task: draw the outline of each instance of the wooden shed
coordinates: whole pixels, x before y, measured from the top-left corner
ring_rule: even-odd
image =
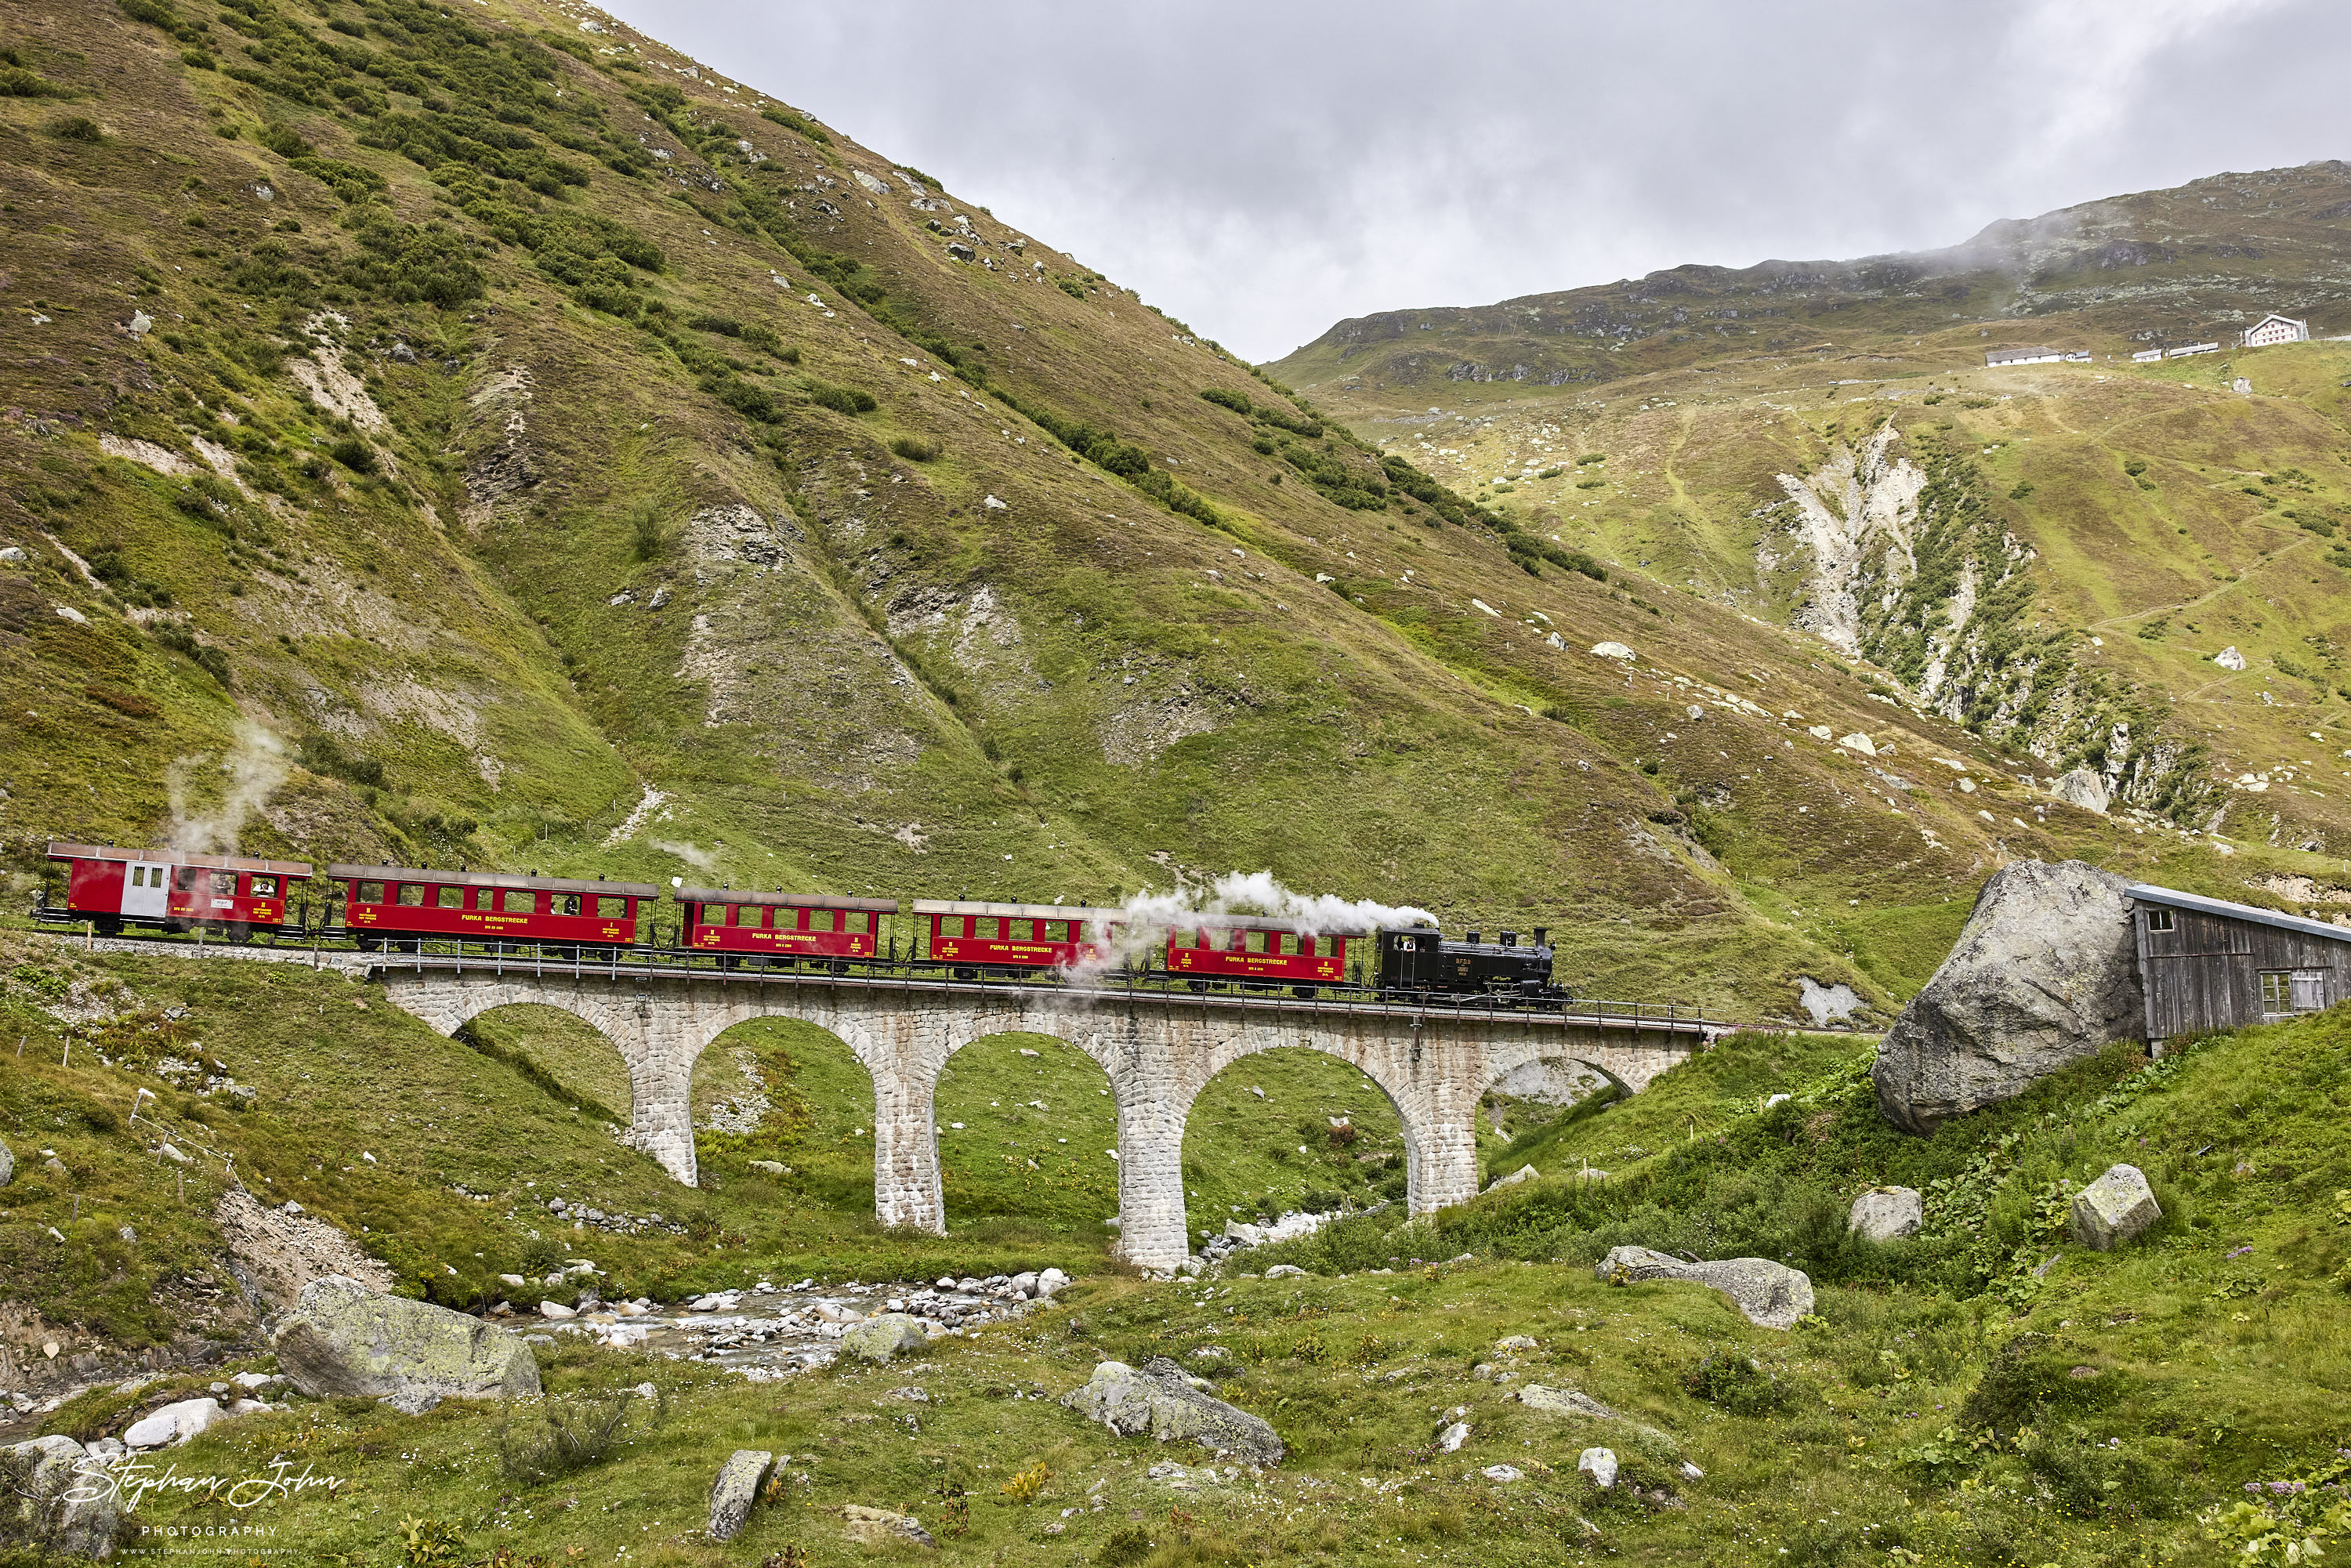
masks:
[[[2155,1045],[2175,1036],[2233,1028],[2321,1009],[2351,997],[2351,929],[2247,905],[2135,883],[2130,887],[2138,965],[2144,986],[2147,1036]]]

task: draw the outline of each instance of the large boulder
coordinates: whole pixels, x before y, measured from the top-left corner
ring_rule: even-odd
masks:
[[[538,1367],[528,1346],[514,1333],[464,1313],[374,1291],[347,1276],[331,1276],[303,1286],[296,1310],[277,1329],[272,1344],[287,1379],[307,1396],[357,1395],[381,1397],[417,1394],[471,1398],[538,1394],[541,1389]]]
[[[1848,1229],[1870,1241],[1883,1243],[1917,1235],[1923,1225],[1923,1199],[1918,1190],[1899,1186],[1868,1188],[1855,1198],[1849,1212]]]
[[[1167,1357],[1154,1357],[1138,1369],[1118,1362],[1101,1363],[1089,1381],[1061,1402],[1091,1420],[1099,1420],[1121,1436],[1149,1435],[1162,1441],[1186,1439],[1219,1454],[1228,1454],[1257,1465],[1277,1465],[1286,1453],[1286,1447],[1269,1423],[1205,1392],[1205,1386]]]
[[[1785,1331],[1814,1309],[1814,1294],[1807,1274],[1769,1260],[1751,1258],[1691,1262],[1645,1248],[1621,1245],[1613,1249],[1595,1267],[1595,1276],[1605,1283],[1626,1284],[1656,1281],[1682,1281],[1704,1284],[1725,1294],[1748,1320],[1758,1326]]]
[[[15,1171],[15,1162],[13,1155],[5,1141],[0,1141],[0,1186],[5,1186],[12,1181]]]
[[[2003,867],[1985,883],[1956,946],[1927,986],[1903,1010],[1881,1042],[1872,1073],[1882,1113],[1896,1127],[1924,1134],[1949,1118],[2013,1097],[2037,1079],[2122,1039],[2144,1038],[2144,994],[2137,968],[2126,880],[2076,861],[2058,863],[2027,861]]]
[[[885,1312],[850,1326],[844,1333],[841,1343],[842,1354],[878,1364],[887,1364],[896,1354],[925,1345],[929,1337],[921,1319],[904,1312]]]
[[[2137,1237],[2164,1218],[2145,1175],[2135,1166],[2117,1163],[2074,1197],[2068,1212],[2068,1234],[2074,1241],[2094,1249],[2106,1251]]]
[[[2085,768],[2076,768],[2057,778],[2050,787],[2053,795],[2084,810],[2102,815],[2106,813],[2111,803],[2108,790],[2100,776]]]
[[[144,1449],[185,1444],[222,1418],[225,1413],[216,1398],[204,1397],[167,1404],[131,1425],[122,1434],[122,1441],[131,1449]]]
[[[113,1486],[94,1481],[90,1472],[104,1460],[68,1437],[50,1435],[0,1449],[0,1546],[27,1546],[58,1557],[78,1556],[102,1560],[111,1555],[123,1521]]]

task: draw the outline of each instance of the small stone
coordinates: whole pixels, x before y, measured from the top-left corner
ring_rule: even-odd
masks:
[[[854,1504],[846,1504],[840,1511],[844,1521],[844,1532],[851,1541],[865,1545],[911,1544],[925,1548],[936,1548],[936,1541],[911,1516]]]
[[[1471,1427],[1465,1422],[1456,1422],[1447,1426],[1439,1433],[1437,1440],[1438,1451],[1445,1453],[1457,1452],[1465,1445],[1471,1434]]]
[[[2075,1197],[2068,1211],[2068,1233],[2072,1239],[2093,1249],[2106,1251],[2138,1236],[2162,1218],[2162,1212],[2143,1173],[2134,1166],[2117,1163]]]
[[[423,1388],[409,1388],[382,1397],[380,1402],[405,1415],[413,1416],[421,1416],[437,1407],[442,1403],[442,1396],[437,1393]]]
[[[2247,667],[2247,661],[2235,646],[2231,645],[2213,657],[2212,662],[2222,668],[2240,673]]]
[[[1538,1341],[1531,1335],[1511,1335],[1498,1341],[1495,1348],[1499,1351],[1508,1353],[1530,1352],[1538,1349]]]
[[[1484,1478],[1496,1482],[1506,1484],[1518,1481],[1523,1479],[1523,1472],[1510,1464],[1496,1464],[1485,1468],[1479,1472]]]
[[[1496,1179],[1485,1189],[1489,1192],[1502,1187],[1538,1178],[1539,1173],[1531,1165],[1523,1165],[1515,1171]]]
[[[789,1174],[788,1168],[779,1162],[762,1159],[756,1159],[748,1162],[749,1168],[774,1176],[782,1176]]]
[[[983,504],[988,510],[1008,510],[1008,504],[990,494],[984,496]]]
[[[1595,656],[1622,661],[1633,661],[1635,657],[1634,651],[1621,642],[1604,641],[1592,646],[1591,653]]]
[[[732,1541],[743,1529],[759,1488],[776,1457],[770,1451],[737,1450],[722,1465],[714,1480],[710,1496],[707,1533],[714,1542]]]
[[[2100,776],[2085,768],[2076,768],[2060,776],[2051,786],[2051,792],[2058,798],[2086,810],[2103,815],[2107,812],[2110,803],[2109,792]]]
[[[1612,1489],[1618,1475],[1618,1461],[1612,1449],[1595,1447],[1584,1449],[1579,1457],[1577,1466],[1579,1472],[1589,1474],[1602,1490]]]
[[[0,1141],[0,1186],[5,1186],[12,1181],[15,1172],[15,1163],[13,1155],[4,1141]]]
[[[528,1282],[524,1277],[514,1274],[502,1274],[498,1276],[501,1282],[511,1288],[519,1289],[525,1286]]]
[[[1264,1270],[1264,1278],[1269,1280],[1290,1277],[1304,1277],[1308,1271],[1299,1266],[1284,1263],[1276,1263]]]
[[[577,1316],[574,1307],[551,1300],[541,1300],[537,1310],[542,1317],[551,1320],[568,1320]]]
[[[1685,1460],[1678,1466],[1678,1471],[1685,1479],[1695,1480],[1703,1479],[1706,1472],[1694,1463]]]
[[[1530,1385],[1519,1391],[1517,1396],[1520,1403],[1530,1408],[1557,1414],[1573,1414],[1611,1420],[1618,1417],[1614,1410],[1579,1391],[1556,1389],[1540,1385]]]
[[[1874,1187],[1860,1194],[1850,1207],[1848,1229],[1870,1241],[1882,1243],[1914,1236],[1920,1230],[1923,1221],[1923,1200],[1917,1190],[1900,1186]]]

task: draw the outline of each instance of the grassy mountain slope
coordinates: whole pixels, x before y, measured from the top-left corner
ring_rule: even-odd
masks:
[[[2343,807],[2345,580],[2351,508],[2351,350],[2327,340],[2132,365],[2139,347],[2221,339],[2272,308],[2309,317],[2320,335],[2342,324],[2334,285],[2351,183],[2342,164],[2230,176],[2001,226],[1953,251],[1846,264],[1698,269],[1476,311],[1403,313],[1344,324],[1276,367],[1375,441],[1563,545],[1648,571],[1692,595],[1797,631],[1911,709],[1954,721],[2017,755],[2038,778],[2087,766],[2125,807],[2238,841],[2339,855],[2351,835]],[[1479,336],[1523,306],[1543,350],[1574,357],[1576,380],[1444,378],[1435,360],[1494,358]],[[2040,342],[2091,352],[2090,362],[1985,370],[1983,349]],[[1622,298],[1649,298],[1606,333],[1574,325]],[[2233,646],[2245,667],[2215,664]]]
[[[255,5],[14,7],[2,25],[34,94],[0,98],[13,409],[0,430],[0,531],[26,558],[0,567],[8,789],[0,823],[22,875],[46,836],[242,843],[246,849],[818,888],[1101,900],[1238,865],[1305,887],[1420,904],[1458,923],[1553,926],[1578,987],[1775,1015],[1805,974],[1891,1001],[1927,973],[1825,922],[1894,909],[1933,922],[2002,855],[2081,852],[2128,862],[2144,835],[2050,801],[2037,760],[1874,698],[1865,679],[1739,605],[1675,591],[1678,571],[1591,563],[1583,536],[1462,499],[1353,439],[1103,277],[846,138],[611,24],[554,7]],[[2039,779],[1991,815],[1928,758]],[[1583,652],[1606,640],[1635,649],[1631,667]],[[1869,734],[1875,762],[1833,742]]]

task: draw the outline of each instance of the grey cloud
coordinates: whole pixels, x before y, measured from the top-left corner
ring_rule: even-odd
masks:
[[[903,0],[821,8],[713,0],[688,9],[632,3],[613,13],[638,28],[918,168],[1251,358],[1277,357],[1348,315],[1415,305],[1470,304],[1639,274],[1680,263],[1845,256],[1953,245],[1990,222],[2212,173],[2346,155],[2337,84],[2351,58],[2351,11],[2309,0],[1998,0],[1969,5],[1697,0],[1682,4],[1270,4],[954,5]]]

